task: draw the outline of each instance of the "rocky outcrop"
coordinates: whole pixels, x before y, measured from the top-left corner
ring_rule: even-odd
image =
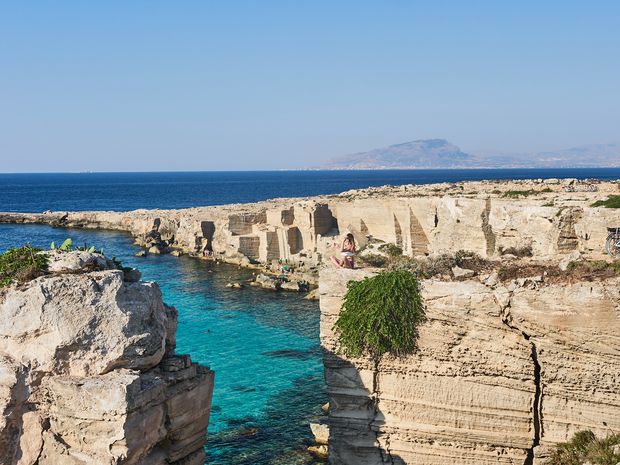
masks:
[[[273,261],[289,263],[303,273],[316,274],[316,267],[335,251],[344,232],[352,232],[361,246],[369,237],[398,245],[409,256],[468,250],[485,257],[497,257],[501,250],[529,247],[537,258],[552,259],[578,252],[586,258],[601,259],[608,226],[616,226],[617,216],[615,210],[591,206],[594,201],[618,193],[618,182],[585,183],[575,180],[531,180],[526,181],[493,181],[372,188],[345,192],[341,194],[304,199],[280,199],[252,204],[216,206],[178,210],[140,210],[129,212],[51,212],[39,214],[0,213],[0,222],[17,223],[45,223],[63,227],[113,229],[131,232],[138,244],[155,253],[181,252],[246,265],[256,264],[271,265]]]
[[[385,356],[377,363],[369,358],[348,359],[339,353],[337,338],[333,331],[348,281],[361,279],[372,272],[353,270],[324,270],[321,275],[319,291],[321,302],[321,341],[324,351],[325,375],[329,397],[330,445],[330,463],[341,465],[407,464],[436,465],[448,463],[469,464],[542,464],[548,446],[567,440],[578,430],[589,429],[601,435],[620,430],[620,338],[620,279],[562,284],[547,284],[538,279],[506,283],[491,282],[487,285],[474,280],[451,282],[427,280],[423,283],[427,320],[420,328],[417,353],[401,358]]]
[[[52,273],[20,286],[3,290],[0,298],[0,465],[16,465],[191,464],[202,465],[214,376],[208,368],[192,363],[190,356],[174,354],[177,311],[165,305],[157,284],[138,281],[138,275],[117,270],[101,255],[75,252],[54,255],[50,268]]]

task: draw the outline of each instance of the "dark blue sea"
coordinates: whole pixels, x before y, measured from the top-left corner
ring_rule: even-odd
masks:
[[[528,169],[506,170],[396,170],[374,171],[275,171],[253,172],[185,172],[163,173],[78,173],[56,174],[0,174],[0,211],[41,212],[47,210],[62,211],[91,210],[105,210],[122,211],[143,208],[177,208],[251,202],[280,197],[300,197],[338,193],[349,189],[373,186],[444,182],[489,179],[568,178],[585,178],[614,179],[620,178],[620,168],[606,169]]]
[[[86,243],[104,249],[105,253],[141,270],[145,279],[157,281],[162,288],[164,299],[179,309],[178,352],[191,354],[194,360],[208,365],[217,372],[207,451],[209,465],[308,465],[316,462],[304,451],[311,438],[308,423],[322,417],[320,406],[326,401],[319,341],[319,313],[317,303],[304,300],[296,294],[268,292],[248,287],[242,290],[225,288],[227,282],[251,279],[251,271],[180,257],[150,255],[142,259],[134,256],[138,249],[127,234],[105,231],[70,230],[34,225],[0,225],[0,252],[26,242],[47,249],[52,241],[59,243],[69,236],[78,244]],[[613,179],[620,178],[620,169],[580,169],[574,170],[347,171],[163,173],[29,174],[0,174],[0,211],[91,210],[128,210],[140,208],[176,208],[256,201],[278,197],[296,197],[335,193],[350,189],[381,185],[488,179],[567,177]]]

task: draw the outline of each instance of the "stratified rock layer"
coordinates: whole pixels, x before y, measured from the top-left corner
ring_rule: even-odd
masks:
[[[47,212],[42,214],[0,213],[0,223],[43,223],[68,227],[115,229],[129,232],[151,253],[182,252],[243,264],[285,261],[296,266],[296,270],[313,272],[315,267],[336,251],[343,233],[353,233],[359,246],[363,246],[369,237],[398,245],[407,256],[469,250],[487,258],[500,256],[502,250],[513,248],[530,248],[535,258],[554,259],[576,253],[595,260],[603,257],[607,227],[617,227],[617,213],[612,209],[591,206],[594,202],[618,193],[618,182],[587,182],[556,180],[493,181],[372,188],[350,191],[337,195],[300,199],[279,199],[257,203],[193,208],[180,210],[138,210],[130,212]]]
[[[0,297],[0,465],[89,465],[120,464],[166,465],[170,464],[203,465],[214,375],[209,369],[191,362],[189,356],[174,354],[177,311],[163,304],[159,287],[153,283],[127,281],[127,275],[119,270],[106,269],[106,260],[96,255],[73,253],[63,255],[62,263],[55,259],[50,267],[58,272],[72,272],[39,278],[21,287],[6,289]],[[103,271],[85,271],[94,264]]]
[[[369,271],[325,270],[320,279],[321,317],[321,338],[330,406],[330,463],[354,465],[403,464],[436,465],[449,463],[468,464],[542,464],[547,446],[566,440],[577,430],[590,429],[601,435],[620,430],[620,310],[619,279],[560,285],[529,285],[491,288],[476,281],[447,282],[427,281],[423,283],[428,319],[420,328],[419,352],[403,358],[384,357],[377,363],[367,358],[349,359],[339,354],[337,338],[333,331],[348,281],[369,276]]]

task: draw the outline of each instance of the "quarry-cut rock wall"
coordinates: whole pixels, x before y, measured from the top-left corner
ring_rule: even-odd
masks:
[[[398,245],[407,256],[469,250],[485,257],[496,257],[509,248],[529,248],[536,258],[549,259],[576,253],[595,260],[603,257],[607,227],[620,227],[618,215],[614,209],[592,207],[593,202],[619,192],[618,182],[602,182],[595,184],[596,191],[575,191],[585,186],[574,180],[494,181],[373,188],[351,191],[336,195],[299,199],[279,199],[251,204],[230,205],[173,210],[138,210],[130,212],[48,212],[40,214],[0,213],[0,223],[44,223],[65,227],[111,229],[127,231],[153,253],[165,253],[175,249],[189,254],[204,255],[230,262],[268,264],[274,260],[286,261],[310,272],[336,250],[344,233],[352,232],[362,247],[369,237]]]
[[[49,267],[58,272],[0,292],[0,464],[5,465],[139,465],[202,465],[215,374],[207,368],[192,362],[189,356],[174,354],[177,310],[164,304],[158,286],[154,283],[128,281],[123,271],[108,269],[97,271],[78,270],[81,265],[105,264],[107,260],[84,253],[63,254],[62,264],[55,262]]]
[[[423,282],[427,321],[419,328],[419,350],[413,355],[401,358],[385,356],[377,363],[369,358],[350,359],[340,354],[333,326],[339,314],[347,282],[371,275],[369,270],[326,270],[321,273],[319,290],[321,303],[321,340],[330,408],[330,464],[338,465],[414,464],[418,465],[461,464],[542,464],[549,446],[568,439],[578,430],[589,429],[602,436],[620,429],[620,295],[618,278],[595,282],[579,282],[560,285],[514,285],[489,287],[475,280],[452,282],[427,280]]]

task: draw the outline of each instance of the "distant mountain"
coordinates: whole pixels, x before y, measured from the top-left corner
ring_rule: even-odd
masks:
[[[373,150],[339,157],[324,164],[321,168],[326,169],[431,169],[482,168],[521,168],[620,167],[620,144],[597,144],[581,146],[563,150],[533,153],[499,153],[495,152],[474,154],[465,153],[458,147],[443,139],[430,139],[413,141]]]
[[[324,165],[325,169],[391,169],[414,168],[456,168],[465,166],[473,162],[473,156],[463,152],[456,146],[443,139],[429,139],[412,141],[366,152],[352,154],[337,158]]]

